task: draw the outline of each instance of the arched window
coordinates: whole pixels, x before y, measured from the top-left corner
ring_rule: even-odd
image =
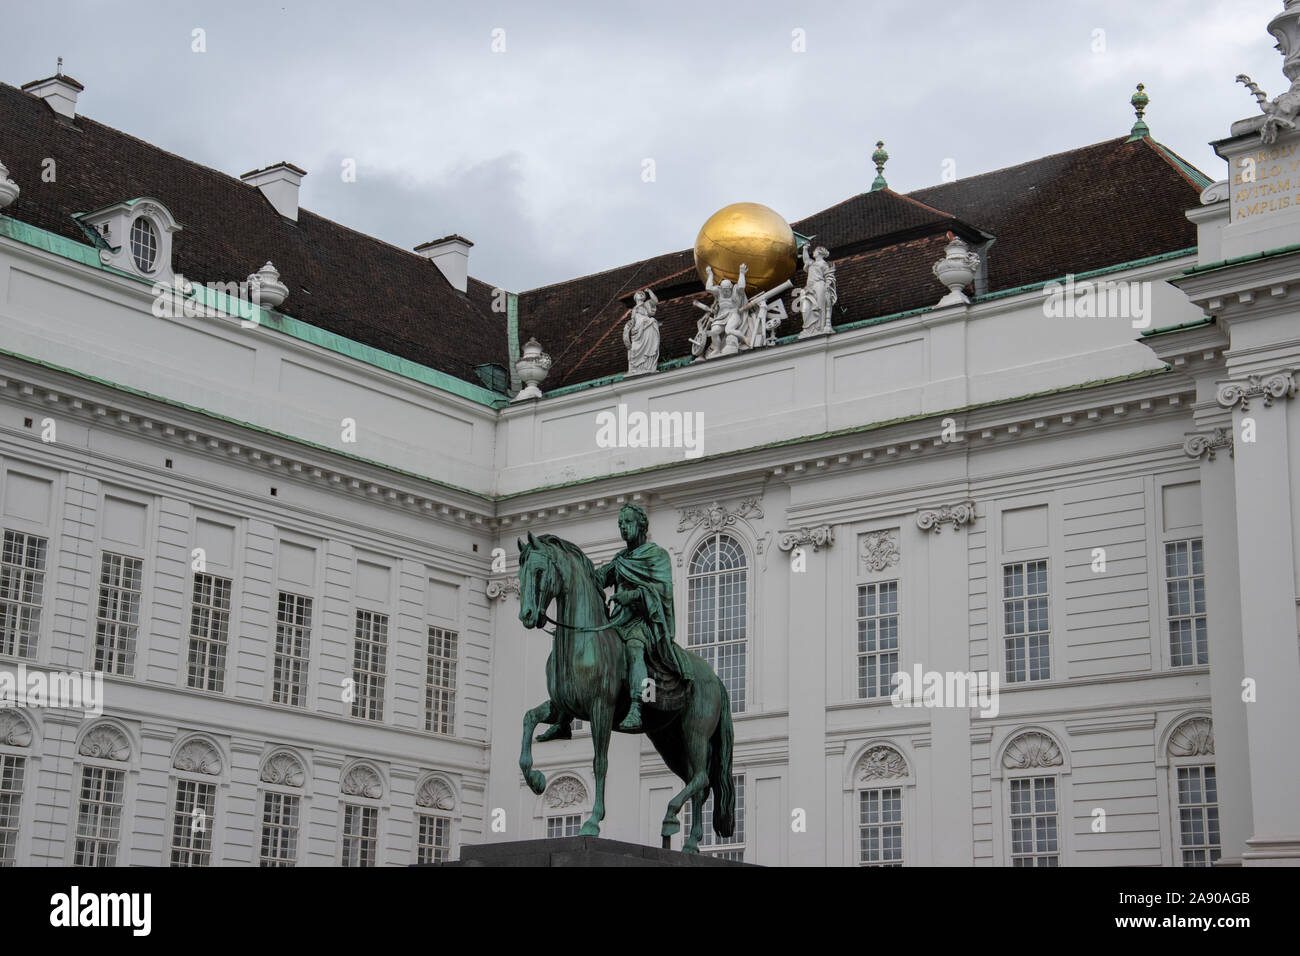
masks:
[[[211,742],[201,738],[191,738],[177,750],[172,763],[175,782],[171,837],[170,864],[174,867],[204,867],[212,865],[218,784],[224,763],[221,753]]]
[[[1189,867],[1207,867],[1213,865],[1221,856],[1221,840],[1213,729],[1211,718],[1202,716],[1185,720],[1170,735],[1167,746],[1175,815],[1175,837],[1179,863]]]
[[[578,835],[584,820],[588,814],[589,795],[585,784],[574,775],[557,776],[549,785],[544,795],[544,811],[547,839]]]
[[[870,748],[860,759],[854,773],[856,827],[857,831],[857,865],[873,867],[902,867],[905,861],[904,846],[904,790],[910,776],[906,760],[895,748],[882,744]]]
[[[78,747],[80,762],[80,778],[78,794],[76,835],[72,862],[73,866],[108,867],[117,865],[122,833],[127,769],[132,753],[131,743],[121,729],[110,723],[100,723],[90,728],[82,737]]]
[[[450,858],[452,847],[452,829],[456,807],[456,798],[451,786],[439,777],[430,775],[417,787],[416,797],[417,847],[417,864],[446,863]]]
[[[21,831],[22,805],[27,764],[27,751],[34,738],[32,727],[22,715],[15,710],[0,710],[0,867],[12,867],[18,862],[18,845]]]
[[[745,553],[739,542],[729,534],[710,534],[699,544],[691,558],[688,571],[688,646],[709,663],[722,680],[728,692],[732,713],[744,712],[746,699],[747,605],[748,570]]]
[[[306,768],[296,755],[286,750],[274,751],[263,763],[259,776],[262,786],[262,823],[258,863],[262,867],[292,867],[297,865],[299,836],[302,818],[303,792],[307,778]]]
[[[158,249],[158,242],[157,233],[151,221],[143,216],[139,216],[133,221],[130,233],[131,254],[138,269],[142,272],[148,273],[153,271],[157,257]]]

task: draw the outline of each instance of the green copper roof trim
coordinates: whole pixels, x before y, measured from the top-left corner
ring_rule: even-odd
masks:
[[[1248,262],[1276,256],[1300,252],[1300,244],[1294,244],[1269,250],[1248,254],[1202,265],[1193,266],[1184,271],[1181,275],[1187,276],[1219,270]]]
[[[1083,272],[1071,274],[1075,280],[1086,279],[1179,258],[1195,255],[1197,251],[1197,246],[1186,248]],[[1049,284],[1056,282],[1064,282],[1068,278],[1064,276],[977,296],[971,301],[980,303],[1040,289]]]
[[[507,340],[509,366],[507,370],[508,386],[514,390],[520,387],[516,365],[521,355],[518,330],[518,295],[514,293],[506,293]]]
[[[342,457],[351,461],[375,467],[387,472],[421,481],[470,496],[479,501],[491,503],[493,498],[456,485],[301,438],[178,401],[42,360],[0,348],[0,356],[5,356],[137,397],[196,414],[205,418],[242,428],[304,447]]]
[[[1176,325],[1147,330],[1140,333],[1140,339],[1145,339],[1160,335],[1175,333],[1216,324],[1216,319],[1211,316],[1206,316],[1199,319],[1185,322]]]
[[[330,332],[289,316],[260,309],[259,325],[367,364],[451,393],[482,405],[497,408],[507,403],[502,396],[446,373]],[[156,282],[103,265],[94,247],[65,238],[0,214],[0,235],[60,257],[152,287]],[[234,317],[252,321],[252,305],[241,300],[239,305],[231,308],[224,293],[217,292],[193,281],[194,294],[191,298],[208,307],[220,310]]]
[[[1152,139],[1152,145],[1164,154],[1187,174],[1200,189],[1204,189],[1213,184],[1213,180],[1208,177],[1168,147]]]
[[[1149,136],[1150,132],[1149,128],[1145,122],[1139,119],[1135,123],[1131,130],[1130,136],[1126,142],[1133,142]]]
[[[692,463],[719,461],[763,450],[793,446],[841,436],[866,433],[899,424],[966,413],[985,408],[992,408],[1043,397],[1095,388],[1169,374],[1172,369],[1165,367],[1160,369],[1146,370],[1112,378],[1090,381],[984,403],[896,418],[884,421],[834,430],[808,436],[802,436],[690,459]],[[542,492],[580,486],[611,478],[618,478],[650,473],[680,466],[683,462],[675,461],[650,466],[533,488],[496,497],[494,501],[499,503]]]

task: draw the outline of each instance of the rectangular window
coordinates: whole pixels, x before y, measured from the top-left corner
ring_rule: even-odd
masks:
[[[15,866],[22,799],[24,786],[25,758],[0,753],[0,867]]]
[[[859,585],[857,613],[858,643],[858,691],[861,698],[889,697],[893,690],[893,676],[897,672],[899,660],[898,595],[898,581]]]
[[[388,615],[357,609],[356,616],[353,674],[354,695],[351,707],[351,716],[373,720],[383,720],[386,663]]]
[[[567,815],[553,816],[546,818],[546,838],[569,837],[579,835],[584,817],[580,814],[569,814]]]
[[[1177,767],[1177,782],[1181,854],[1183,866],[1208,867],[1218,860],[1221,856],[1219,814],[1215,766]]]
[[[97,867],[116,866],[124,795],[125,775],[123,771],[88,766],[83,768],[77,814],[77,827],[73,861],[74,866]]]
[[[451,819],[443,816],[428,814],[418,814],[417,863],[422,864],[447,862],[450,858],[451,843],[450,839],[451,827]]]
[[[272,702],[298,707],[306,706],[312,618],[312,599],[280,591],[278,599],[276,635],[273,669]]]
[[[96,623],[95,669],[107,673],[128,676],[133,675],[137,644],[142,581],[143,560],[107,552],[102,554],[99,596]]]
[[[300,796],[273,792],[265,792],[264,797],[260,858],[260,867],[292,867],[296,865],[300,809]]]
[[[1056,777],[1026,777],[1010,779],[1012,856],[1012,865],[1018,867],[1054,867],[1059,865],[1058,823],[1056,785]]]
[[[1208,665],[1208,643],[1203,552],[1202,538],[1183,540],[1165,544],[1167,603],[1171,666]]]
[[[1050,640],[1047,561],[1043,559],[1004,565],[1003,594],[1005,656],[1005,681],[1012,682],[1046,680],[1050,678]]]
[[[703,814],[703,833],[699,845],[702,852],[728,860],[743,861],[745,839],[744,834],[745,784],[744,775],[733,775],[733,783],[735,790],[735,817],[733,835],[725,838],[717,835],[713,829],[713,795],[711,791],[705,804]],[[689,834],[692,821],[693,801],[687,803],[683,809],[684,833]]]
[[[188,660],[188,687],[215,692],[223,692],[227,656],[232,585],[230,579],[204,573],[196,573],[194,577]]]
[[[378,839],[378,818],[379,812],[377,807],[345,804],[342,849],[342,865],[346,867],[375,867],[377,863]]]
[[[34,657],[39,633],[45,580],[47,539],[5,529],[0,557],[0,655],[22,658]]]
[[[171,846],[171,867],[204,867],[211,865],[212,832],[215,816],[216,784],[184,780],[177,780]]]
[[[899,867],[903,866],[902,788],[881,788],[861,791],[859,795],[859,863],[864,866]]]
[[[426,685],[426,730],[449,735],[453,733],[455,713],[455,697],[458,645],[458,636],[455,632],[431,626],[428,630],[428,647]]]

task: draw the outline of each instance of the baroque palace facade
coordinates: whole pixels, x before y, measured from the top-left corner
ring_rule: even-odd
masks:
[[[674,562],[678,641],[706,656],[729,687],[736,730],[737,831],[723,842],[706,829],[705,851],[766,865],[1178,865],[1295,863],[1300,857],[1300,661],[1298,657],[1300,406],[1292,399],[1300,356],[1300,206],[1254,195],[1255,172],[1294,197],[1297,134],[1257,116],[1216,144],[1235,178],[1215,183],[1152,138],[1144,122],[1112,140],[903,195],[884,183],[791,225],[829,251],[839,289],[828,332],[691,362],[701,288],[688,250],[517,295],[468,277],[469,241],[454,235],[405,252],[298,208],[302,170],[285,163],[231,178],[82,117],[76,80],[60,75],[0,93],[0,673],[101,673],[103,713],[52,705],[0,709],[0,863],[26,865],[399,865],[455,859],[462,845],[575,833],[591,806],[591,743],[585,732],[534,748],[549,789],[534,797],[517,769],[521,716],[543,699],[548,638],[519,624],[515,537],[548,532],[576,541],[598,564],[618,551],[618,507],[636,501]],[[642,737],[615,736],[603,836],[657,845],[663,804],[681,786]],[[894,700],[896,672],[996,678],[992,701]],[[622,332],[639,291],[654,291],[663,347],[650,373],[629,376]],[[702,415],[694,447],[596,439],[602,416],[661,423]],[[1293,2],[1272,24],[1295,55],[1300,11]],[[953,258],[972,273],[945,293],[931,269]],[[541,367],[541,398],[519,393]]]

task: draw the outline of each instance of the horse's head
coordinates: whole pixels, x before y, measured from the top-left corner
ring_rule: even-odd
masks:
[[[520,620],[524,626],[530,628],[542,628],[545,611],[564,587],[557,564],[545,543],[529,532],[527,541],[516,539],[519,550]]]

